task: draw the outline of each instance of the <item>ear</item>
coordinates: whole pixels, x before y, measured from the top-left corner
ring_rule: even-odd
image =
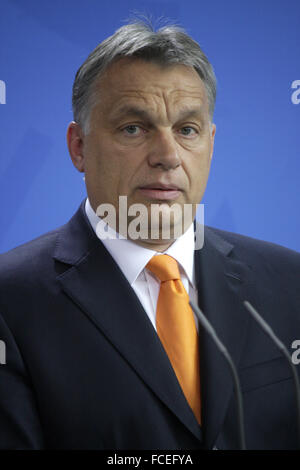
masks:
[[[211,134],[210,138],[211,142],[211,147],[210,160],[212,159],[214,146],[214,142],[216,130],[216,126],[213,122],[211,125]]]
[[[84,164],[83,145],[84,135],[82,130],[79,124],[73,121],[68,126],[66,138],[67,138],[67,143],[70,155],[73,163],[79,172],[84,172]]]

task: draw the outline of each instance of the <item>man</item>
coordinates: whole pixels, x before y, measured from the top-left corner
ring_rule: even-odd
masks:
[[[134,23],[123,27],[96,48],[77,72],[73,89],[74,122],[69,125],[67,133],[68,148],[75,168],[84,173],[88,197],[67,224],[1,256],[0,337],[6,344],[6,364],[0,366],[0,447],[6,449],[232,449],[238,448],[238,430],[232,378],[227,364],[194,316],[188,302],[189,298],[200,305],[231,354],[238,370],[244,401],[246,443],[249,448],[266,449],[297,448],[296,407],[291,373],[280,353],[250,317],[242,302],[247,299],[259,310],[288,347],[300,336],[299,295],[300,255],[295,252],[272,244],[206,227],[203,249],[195,249],[193,219],[204,192],[209,172],[216,128],[212,121],[216,89],[213,69],[197,43],[176,27],[164,27],[156,33],[143,23]],[[128,236],[127,229],[133,223],[136,206],[147,209],[141,220],[141,236]],[[170,236],[164,236],[162,219],[155,220],[151,209],[159,203],[162,216],[170,219]],[[171,211],[174,203],[179,208],[192,207],[192,217],[188,224],[181,219],[182,212]],[[115,222],[106,218],[109,206],[115,209]],[[127,209],[125,220],[119,196],[126,197]],[[183,235],[176,237],[175,232],[184,226]],[[105,238],[104,233],[117,235]]]

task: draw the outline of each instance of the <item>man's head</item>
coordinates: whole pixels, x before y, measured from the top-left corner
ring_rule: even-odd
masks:
[[[67,137],[70,153],[74,164],[79,171],[84,172],[88,196],[95,211],[100,204],[111,203],[118,210],[118,196],[127,196],[128,207],[136,203],[144,204],[148,211],[149,227],[151,223],[150,204],[162,204],[166,212],[172,204],[197,204],[201,201],[206,185],[212,156],[215,128],[212,121],[216,92],[216,84],[213,70],[206,57],[197,44],[179,28],[168,26],[155,33],[146,25],[140,23],[123,26],[112,36],[104,41],[93,51],[77,73],[73,88],[73,101],[74,121],[69,125]],[[156,243],[156,249],[164,248],[173,241],[149,240],[145,243]],[[177,225],[176,217],[172,217],[172,224]]]

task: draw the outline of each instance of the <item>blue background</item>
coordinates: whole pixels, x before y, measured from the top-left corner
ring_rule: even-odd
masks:
[[[215,0],[210,2],[198,0],[174,1],[64,0],[0,0],[0,79],[6,82],[6,104],[0,104],[0,182],[1,200],[0,223],[0,253],[65,223],[70,218],[86,194],[82,175],[75,170],[68,153],[65,136],[68,123],[72,120],[71,91],[74,77],[77,69],[96,45],[122,25],[134,10],[152,15],[154,19],[163,16],[180,24],[201,46],[214,66],[218,82],[218,94],[214,121],[217,126],[215,149],[211,173],[205,197],[205,222],[210,225],[278,243],[300,251],[299,193],[300,104],[292,104],[292,81],[300,79],[300,0]]]

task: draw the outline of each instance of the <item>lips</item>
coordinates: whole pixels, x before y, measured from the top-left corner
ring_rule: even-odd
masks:
[[[151,189],[168,190],[180,190],[178,186],[170,184],[155,183],[151,183],[151,184],[146,185],[140,188],[141,189]]]
[[[139,190],[143,195],[145,197],[149,199],[160,200],[173,200],[177,198],[180,194],[182,190],[177,186],[172,184],[152,183],[139,188]]]

